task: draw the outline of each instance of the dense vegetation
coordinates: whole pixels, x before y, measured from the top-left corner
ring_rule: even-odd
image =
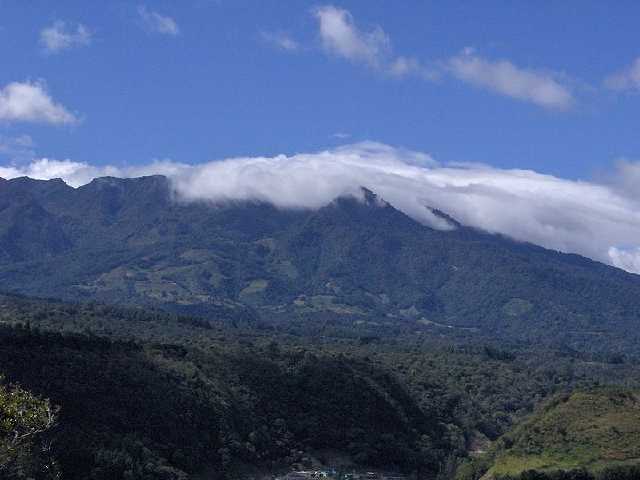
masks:
[[[115,304],[143,305],[242,323],[304,324],[307,329],[316,325],[357,326],[368,332],[432,332],[449,336],[533,342],[579,350],[638,355],[638,330],[635,323],[640,313],[640,278],[575,255],[565,255],[460,226],[451,231],[438,231],[421,225],[364,190],[362,199],[342,198],[319,210],[280,210],[263,203],[208,204],[174,201],[166,178],[157,176],[134,179],[101,178],[75,190],[59,180],[39,181],[23,178],[0,182],[0,282],[5,288],[26,294],[76,300],[95,300]]]
[[[462,342],[454,345],[435,336],[368,337],[355,330],[340,330],[336,336],[294,335],[262,326],[217,323],[156,311],[91,304],[72,304],[0,295],[2,331],[0,337],[0,368],[7,380],[39,398],[47,398],[60,409],[51,443],[51,460],[68,479],[157,478],[181,479],[213,474],[232,478],[253,471],[267,472],[324,462],[334,464],[339,456],[349,458],[348,464],[414,472],[426,478],[438,473],[445,479],[470,451],[483,450],[533,410],[536,404],[551,394],[575,388],[589,388],[608,383],[640,384],[635,364],[564,351],[546,350],[518,345],[500,347]]]
[[[314,352],[303,349],[281,349],[273,344],[262,346],[219,343],[205,351],[180,345],[121,342],[94,336],[40,332],[30,327],[4,327],[0,333],[0,364],[8,380],[60,406],[59,423],[51,450],[66,479],[179,478],[209,471],[233,476],[248,466],[268,470],[308,463],[317,451],[330,450],[342,452],[361,465],[400,468],[425,474],[438,472],[444,454],[451,449],[439,413],[420,406],[393,375],[371,362],[333,352]]]
[[[31,393],[18,387],[0,384],[0,478],[51,480],[58,479],[60,475],[59,468],[51,452],[51,434],[56,422],[56,412],[49,402],[35,396]]]
[[[607,387],[559,394],[544,402],[534,414],[519,424],[493,444],[491,451],[465,464],[458,472],[458,479],[477,478],[490,466],[484,478],[509,479],[595,479],[636,479],[640,473],[640,396],[637,390]]]

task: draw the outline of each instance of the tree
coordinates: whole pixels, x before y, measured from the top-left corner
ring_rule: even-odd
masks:
[[[58,466],[51,454],[51,443],[48,435],[56,424],[56,410],[48,400],[44,400],[17,386],[7,386],[0,384],[0,477],[5,478],[32,478],[38,480],[50,480],[60,478]]]

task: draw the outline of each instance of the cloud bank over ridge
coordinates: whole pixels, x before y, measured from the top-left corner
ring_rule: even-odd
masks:
[[[634,179],[640,180],[640,165],[632,162],[620,162],[615,173],[602,183],[563,179],[529,170],[501,169],[483,165],[439,164],[430,155],[373,142],[363,142],[319,152],[269,157],[241,157],[190,165],[167,160],[134,167],[94,166],[80,162],[40,159],[23,166],[0,166],[0,177],[9,179],[21,176],[43,179],[62,178],[70,185],[77,187],[101,176],[131,177],[155,174],[165,175],[170,179],[178,197],[185,201],[203,200],[217,202],[240,200],[263,200],[282,208],[320,208],[342,194],[357,194],[361,186],[371,189],[401,211],[421,222],[441,229],[452,228],[446,221],[433,215],[427,206],[447,212],[463,224],[565,252],[577,253],[640,274],[640,198],[635,194]]]

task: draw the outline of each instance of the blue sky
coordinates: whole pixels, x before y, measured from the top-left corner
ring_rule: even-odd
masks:
[[[480,162],[502,168],[527,168],[567,178],[588,178],[609,170],[616,158],[640,158],[637,112],[640,99],[632,65],[640,53],[636,27],[640,4],[632,1],[604,2],[426,2],[341,1],[336,3],[220,0],[117,2],[57,1],[0,0],[0,85],[7,99],[11,83],[35,85],[56,105],[74,117],[72,121],[2,113],[0,100],[0,165],[28,161],[29,157],[67,159],[99,165],[134,165],[167,158],[188,164],[241,155],[271,155],[314,151],[367,139],[429,153],[440,162]]]

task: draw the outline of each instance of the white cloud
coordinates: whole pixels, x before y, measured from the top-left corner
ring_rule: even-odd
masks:
[[[570,108],[575,101],[569,88],[559,83],[551,73],[525,69],[521,68],[506,60],[493,61],[482,58],[475,54],[472,49],[465,49],[462,53],[449,59],[446,65],[446,69],[457,78],[467,83],[484,88],[503,95],[532,103],[545,108],[563,110]]]
[[[633,273],[640,273],[640,247],[627,248],[629,249],[614,247],[610,247],[609,252],[609,256],[612,264],[617,267]]]
[[[606,77],[605,82],[605,87],[615,90],[640,90],[640,57],[635,59],[631,65],[623,70]]]
[[[13,82],[0,89],[0,122],[37,122],[53,124],[72,124],[78,122],[78,118],[63,106],[52,99],[47,92],[43,82]]]
[[[439,165],[427,154],[400,149],[373,142],[364,142],[315,153],[286,156],[234,158],[194,165],[165,161],[134,167],[94,166],[85,163],[41,159],[22,167],[0,167],[0,177],[11,178],[24,175],[40,178],[61,177],[74,186],[85,184],[95,177],[106,175],[125,177],[163,173],[169,177],[179,197],[185,201],[206,200],[214,202],[251,199],[266,201],[283,208],[318,208],[345,194],[357,194],[360,185],[373,190],[394,206],[419,221],[440,228],[452,228],[425,207],[435,207],[450,214],[462,223],[561,251],[578,253],[640,274],[640,190],[619,182],[631,169],[640,173],[640,164],[628,162],[619,165],[615,176],[603,183],[568,180],[527,170],[504,170],[481,165]]]
[[[545,108],[560,110],[566,110],[574,104],[574,98],[571,90],[557,79],[558,75],[554,73],[520,68],[507,60],[493,61],[479,57],[472,49],[467,48],[460,54],[452,57],[445,61],[431,64],[420,61],[414,57],[394,54],[391,39],[380,26],[373,26],[368,29],[358,27],[351,13],[347,10],[330,5],[315,8],[314,14],[318,22],[319,33],[323,48],[327,53],[343,58],[352,62],[366,65],[378,71],[397,77],[416,76],[429,81],[439,80],[445,74],[449,74],[469,84],[481,87],[512,98],[530,102]]]
[[[435,80],[439,78],[440,74],[435,69],[426,67],[413,57],[404,57],[400,56],[392,60],[387,66],[387,72],[397,77],[404,77],[408,75],[416,75],[425,79],[426,80]]]
[[[349,11],[330,5],[320,7],[315,10],[315,15],[319,23],[319,31],[322,44],[326,51],[352,61],[363,62],[374,67],[380,67],[390,53],[391,47],[389,38],[383,30],[378,26],[373,27],[369,32],[358,29]]]
[[[50,53],[57,53],[61,51],[77,47],[87,46],[91,43],[92,35],[88,28],[82,24],[78,24],[74,27],[62,21],[56,21],[50,26],[43,29],[40,33],[40,42],[45,50]]]
[[[414,57],[395,56],[389,37],[380,26],[374,26],[367,30],[360,29],[356,24],[351,13],[347,10],[330,5],[326,5],[315,9],[314,13],[318,23],[319,33],[323,48],[328,53],[348,60],[355,63],[360,63],[391,75],[400,77],[412,74],[424,75],[427,79],[431,74]]]
[[[145,27],[148,31],[165,35],[176,36],[180,33],[179,27],[174,19],[169,16],[163,15],[157,12],[148,10],[144,5],[138,6],[138,12]]]
[[[263,31],[259,34],[263,40],[268,43],[279,49],[290,52],[294,52],[299,51],[301,47],[299,43],[286,33],[282,32],[273,32]]]

